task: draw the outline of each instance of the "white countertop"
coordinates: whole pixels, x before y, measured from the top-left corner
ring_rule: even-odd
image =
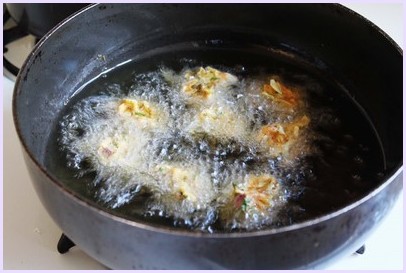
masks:
[[[3,76],[3,200],[3,269],[95,269],[107,269],[76,247],[72,248],[68,253],[62,255],[57,252],[56,247],[61,231],[52,220],[42,206],[33,188],[23,161],[21,150],[12,120],[11,105],[12,93],[14,82]],[[336,262],[327,268],[331,270],[376,270],[403,269],[403,192],[394,207],[381,224],[367,240],[365,255],[351,255]],[[403,48],[403,8],[401,4],[378,3],[368,4],[361,3],[351,4],[346,3],[346,6],[356,11],[373,22],[386,32]],[[25,47],[24,43],[30,43],[29,37],[20,47]],[[21,61],[25,58],[23,54]]]

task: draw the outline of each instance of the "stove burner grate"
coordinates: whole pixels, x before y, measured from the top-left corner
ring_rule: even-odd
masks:
[[[59,240],[57,245],[57,249],[60,254],[64,254],[68,252],[74,245],[75,247],[75,243],[69,238],[64,234],[62,234]]]

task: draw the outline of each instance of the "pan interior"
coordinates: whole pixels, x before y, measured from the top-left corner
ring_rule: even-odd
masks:
[[[312,140],[312,145],[320,151],[318,154],[302,158],[296,162],[296,167],[280,177],[280,182],[284,185],[286,202],[271,222],[258,228],[274,228],[302,222],[330,213],[359,199],[378,186],[385,172],[385,162],[380,141],[372,124],[361,108],[342,87],[340,83],[302,62],[298,58],[252,46],[230,46],[224,49],[198,48],[194,45],[187,44],[163,48],[136,58],[130,59],[124,64],[116,67],[107,73],[103,73],[78,89],[70,101],[59,115],[59,122],[67,114],[71,112],[74,105],[85,98],[114,90],[124,94],[131,89],[138,76],[165,67],[178,71],[186,67],[210,66],[227,69],[242,79],[264,75],[279,75],[288,82],[305,88],[315,123],[314,130],[324,137]],[[225,228],[218,223],[216,214],[208,226],[176,219],[161,212],[146,212],[144,207],[149,196],[136,196],[125,204],[115,207],[99,197],[98,186],[93,184],[94,172],[78,178],[76,172],[67,164],[67,152],[61,148],[60,140],[61,124],[57,122],[54,126],[48,145],[45,167],[51,173],[68,188],[93,205],[123,218],[154,225],[176,227],[180,229],[197,230],[205,232],[239,232],[245,230],[238,228]]]

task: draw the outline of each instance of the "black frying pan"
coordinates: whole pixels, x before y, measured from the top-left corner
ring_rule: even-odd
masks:
[[[68,236],[87,253],[110,268],[169,269],[284,269],[321,267],[338,257],[352,253],[363,244],[368,235],[391,208],[402,187],[402,52],[391,39],[369,22],[342,6],[323,4],[155,4],[122,5],[118,4],[102,4],[89,7],[65,21],[41,40],[24,65],[18,77],[14,93],[13,108],[15,124],[22,144],[26,162],[38,195],[51,216],[64,232]],[[305,222],[280,228],[247,233],[202,234],[162,227],[139,221],[126,220],[96,206],[68,188],[46,169],[44,163],[51,152],[46,149],[52,127],[57,121],[58,115],[77,89],[102,71],[126,60],[152,56],[168,49],[179,51],[190,49],[198,43],[203,52],[214,52],[248,43],[259,52],[273,51],[292,58],[313,73],[318,73],[327,79],[341,83],[365,110],[373,123],[381,139],[385,155],[386,169],[379,185],[366,196],[340,209]],[[107,56],[106,61],[100,61],[99,55]]]

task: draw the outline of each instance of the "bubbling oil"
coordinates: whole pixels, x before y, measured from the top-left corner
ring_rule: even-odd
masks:
[[[382,158],[378,156],[373,159],[367,155],[379,151],[378,142],[365,118],[351,101],[322,82],[297,71],[254,71],[248,75],[245,66],[212,65],[218,70],[234,76],[233,81],[218,88],[209,100],[190,98],[181,91],[185,73],[199,69],[195,60],[189,60],[174,68],[162,65],[146,71],[128,73],[130,68],[115,72],[100,81],[96,80],[84,89],[80,94],[86,94],[66,108],[55,130],[56,137],[50,143],[50,150],[58,151],[52,162],[48,162],[48,167],[68,186],[107,210],[126,218],[208,232],[243,230],[247,231],[287,225],[309,219],[341,207],[368,192],[374,185],[376,170],[382,170]],[[309,125],[299,130],[299,135],[288,150],[273,152],[257,138],[264,126],[275,124],[289,124],[304,116],[309,117]],[[237,210],[234,206],[240,196],[247,197],[248,192],[238,193],[237,187],[247,188],[251,180],[259,177],[272,177],[275,189],[266,196],[267,206],[261,210],[244,202]],[[300,106],[293,108],[285,108],[261,94],[263,87],[271,78],[280,80],[300,94]],[[132,102],[146,102],[155,113],[148,119],[139,112],[136,116],[120,115],[119,110],[124,100]],[[257,191],[249,201],[253,204],[259,196]]]

